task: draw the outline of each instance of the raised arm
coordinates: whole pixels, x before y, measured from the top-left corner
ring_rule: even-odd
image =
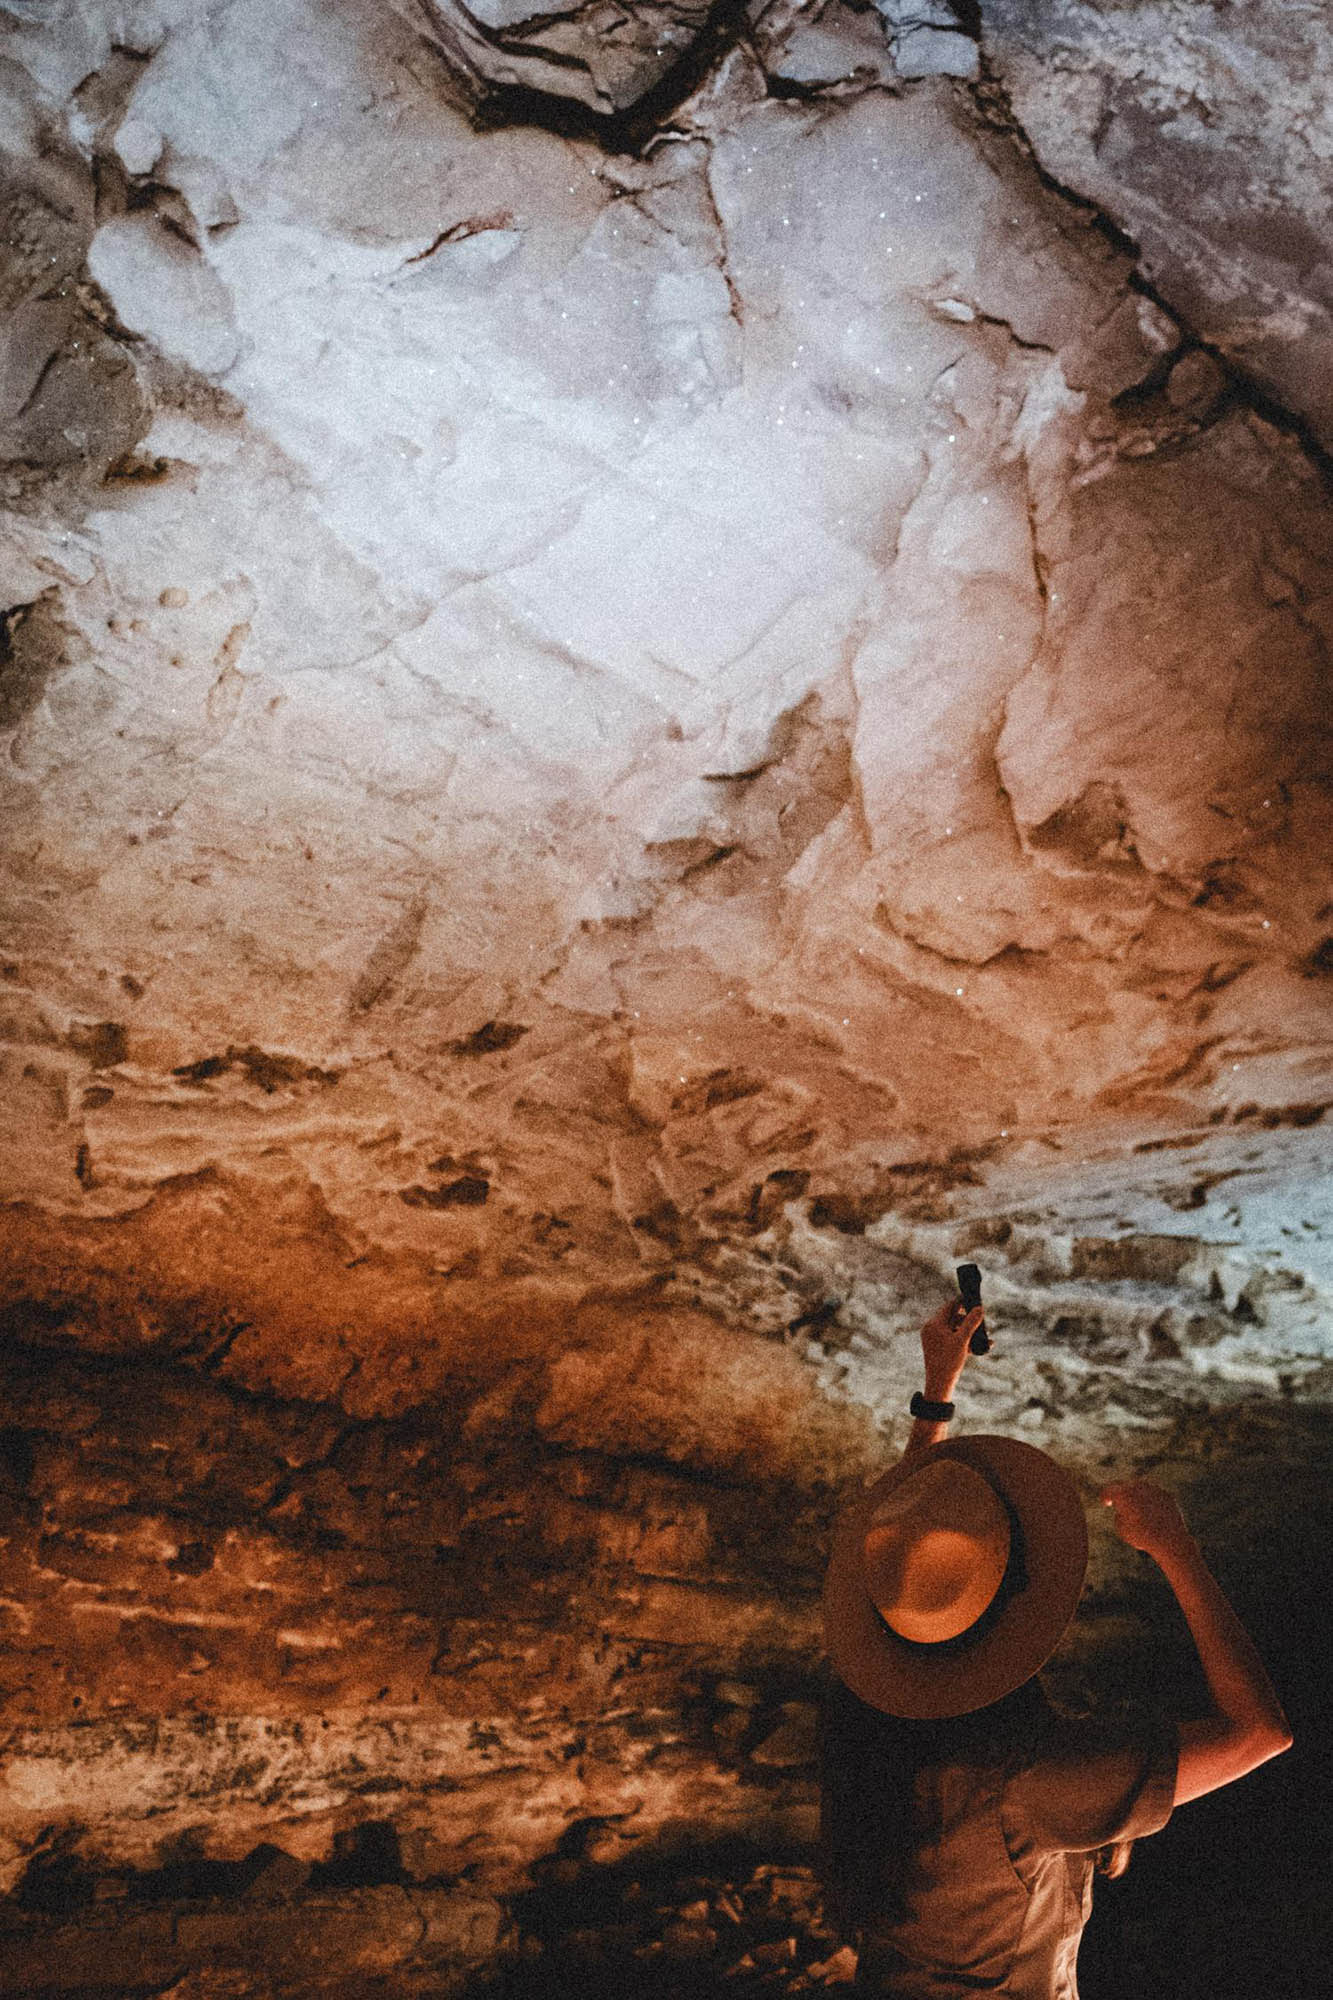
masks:
[[[921,1336],[924,1370],[923,1400],[929,1404],[950,1405],[967,1359],[970,1339],[985,1318],[981,1307],[968,1312],[960,1299],[953,1299],[940,1308],[923,1326]],[[915,1419],[904,1457],[923,1451],[947,1437],[949,1418],[919,1417]]]
[[[1115,1526],[1122,1540],[1154,1558],[1176,1597],[1196,1647],[1214,1710],[1207,1718],[1182,1724],[1175,1798],[1177,1806],[1225,1786],[1292,1746],[1291,1733],[1277,1696],[1255,1647],[1206,1565],[1173,1497],[1151,1481],[1141,1480],[1108,1486],[1100,1498],[1115,1510]]]

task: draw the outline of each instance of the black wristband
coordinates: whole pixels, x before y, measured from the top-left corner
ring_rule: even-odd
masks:
[[[954,1417],[955,1407],[954,1402],[937,1402],[928,1400],[921,1392],[915,1392],[909,1405],[909,1412],[915,1418],[935,1423],[947,1423]]]

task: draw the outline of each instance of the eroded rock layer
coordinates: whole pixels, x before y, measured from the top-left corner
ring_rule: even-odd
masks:
[[[1223,141],[1179,96],[1206,52],[1233,170],[1318,234],[1316,123],[1216,81],[1277,57],[1267,10],[1017,9],[929,5],[554,10],[309,0],[66,5],[5,11],[1,606],[0,1236],[5,1244],[0,1584],[8,1758],[0,1784],[0,1991],[31,1992],[36,1959],[91,1991],[97,1949],[139,1954],[160,1988],[214,1956],[224,1982],[451,1981],[550,1936],[554,1908],[521,1895],[598,1892],[632,1977],[687,1962],[800,1988],[847,1976],[808,1873],[821,1550],[838,1499],[901,1438],[918,1324],[964,1254],[985,1263],[998,1345],[967,1379],[965,1420],[1045,1443],[1085,1482],[1152,1464],[1188,1491],[1311,1711],[1300,1576],[1320,1563],[1328,1356],[1330,497],[1317,450],[1321,278],[1299,232],[1234,233],[1228,203],[1176,208],[1169,190]],[[1070,1701],[1121,1700],[1184,1670],[1145,1580],[1100,1538],[1089,1613],[1052,1673]],[[1130,56],[1169,13],[1159,86]],[[703,1890],[687,1874],[705,1842],[731,1844]],[[1273,1563],[1280,1499],[1300,1516]]]

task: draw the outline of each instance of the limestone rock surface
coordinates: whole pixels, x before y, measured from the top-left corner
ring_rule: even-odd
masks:
[[[379,1247],[450,1284],[677,1272],[798,1181],[812,1200],[873,1166],[1115,1108],[1152,1119],[1314,1099],[1325,1041],[1328,500],[1301,450],[1235,401],[1081,213],[1058,200],[945,79],[807,105],[719,81],[642,160],[534,129],[474,133],[377,12],[238,4],[113,48],[102,9],[70,7],[59,44],[16,26],[38,138],[14,168],[59,263],[15,269],[28,319],[46,329],[21,425],[66,381],[84,416],[12,447],[5,784],[9,890],[5,1193],[83,1227],[170,1203],[206,1215],[219,1180],[252,1206],[322,1212],[351,1260]],[[52,160],[94,202],[38,199]],[[303,93],[268,90],[275,66],[310,79]]]
[[[1197,335],[1213,344],[1288,409],[1300,413],[1327,449],[1333,442],[1333,267],[1328,219],[1333,207],[1333,109],[1326,84],[1333,55],[1333,24],[1324,5],[1196,5],[1187,0],[981,0],[983,48],[1044,168],[1126,231],[1141,251],[1144,273],[1172,302]]]

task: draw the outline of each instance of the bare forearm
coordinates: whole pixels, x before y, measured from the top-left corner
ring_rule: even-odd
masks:
[[[1216,1712],[1238,1725],[1259,1734],[1291,1738],[1281,1704],[1255,1647],[1191,1537],[1184,1537],[1156,1554],[1156,1559],[1177,1600],[1193,1638]]]
[[[948,1437],[949,1420],[938,1421],[919,1417],[914,1420],[904,1453],[904,1458],[921,1453]],[[927,1402],[945,1404],[953,1401],[962,1368],[952,1371],[927,1368],[923,1395]]]
[[[1126,1544],[1153,1557],[1177,1598],[1198,1652],[1213,1706],[1209,1716],[1180,1723],[1174,1803],[1179,1806],[1228,1785],[1289,1748],[1293,1740],[1279,1701],[1252,1642],[1205,1563],[1174,1497],[1156,1482],[1141,1479],[1113,1483],[1102,1491],[1102,1503],[1114,1508],[1117,1533]]]
[[[921,1334],[925,1402],[950,1406],[966,1362],[971,1338],[983,1321],[981,1306],[968,1309],[960,1299],[953,1299],[940,1308],[923,1326]],[[943,1441],[948,1432],[948,1418],[916,1417],[903,1457],[914,1456]]]

